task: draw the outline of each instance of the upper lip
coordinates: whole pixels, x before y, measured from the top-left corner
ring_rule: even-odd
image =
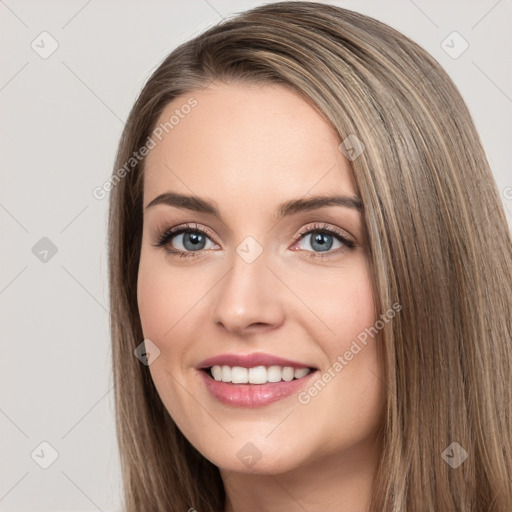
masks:
[[[311,365],[279,357],[269,354],[257,352],[259,353],[243,354],[223,354],[206,359],[202,361],[197,365],[197,369],[206,369],[216,365],[220,366],[225,365],[233,367],[235,366],[247,368],[250,368],[258,366],[275,366],[299,368],[309,368],[316,369]]]

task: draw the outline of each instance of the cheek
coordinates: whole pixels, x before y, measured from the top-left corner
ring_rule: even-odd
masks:
[[[324,271],[318,271],[310,275],[302,275],[294,280],[294,291],[299,299],[306,305],[309,310],[303,317],[302,322],[308,322],[308,329],[312,339],[321,344],[330,357],[342,350],[345,344],[354,338],[363,331],[375,323],[377,316],[374,301],[374,295],[370,271],[364,258],[360,257],[351,261],[349,266],[342,266],[335,271],[331,268]]]
[[[137,283],[137,297],[139,312],[144,338],[152,341],[160,350],[159,356],[149,367],[152,379],[159,394],[167,409],[176,422],[181,425],[185,418],[184,411],[188,410],[186,398],[182,395],[179,383],[183,381],[182,369],[188,365],[187,343],[190,339],[190,333],[184,332],[188,325],[187,320],[193,309],[204,293],[197,285],[187,278],[189,274],[171,269],[166,259],[142,250]]]
[[[300,409],[305,417],[315,417],[329,431],[330,449],[348,437],[355,443],[359,435],[370,434],[379,424],[383,403],[383,377],[380,347],[381,340],[379,334],[373,334],[378,316],[375,308],[371,274],[366,264],[362,260],[360,265],[353,265],[349,272],[330,273],[329,279],[323,279],[318,273],[314,282],[309,278],[303,281],[300,292],[306,298],[313,314],[307,316],[310,320],[307,327],[312,337],[322,349],[326,357],[323,372],[299,398],[304,407]],[[346,430],[342,436],[338,431],[341,424]],[[318,325],[323,325],[322,335],[318,329]]]
[[[169,288],[170,283],[165,273],[160,272],[159,266],[151,265],[149,260],[141,255],[137,285],[137,298],[140,318],[145,338],[148,338],[157,343],[166,330],[171,328],[170,322],[169,312],[175,310],[174,298]]]
[[[146,255],[143,250],[140,261],[137,285],[137,299],[144,336],[151,339],[158,345],[171,335],[171,332],[178,323],[188,315],[204,294],[204,281],[202,286],[199,281],[201,273],[188,272],[177,269],[173,270],[164,258],[160,258],[150,255]]]

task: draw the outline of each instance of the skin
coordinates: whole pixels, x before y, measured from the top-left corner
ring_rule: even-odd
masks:
[[[209,394],[196,367],[204,359],[221,354],[262,352],[302,362],[320,369],[316,379],[349,349],[356,337],[378,319],[374,304],[365,227],[361,212],[337,204],[275,220],[274,212],[281,202],[317,195],[357,195],[350,164],[338,148],[340,141],[335,131],[308,102],[283,87],[270,85],[214,83],[204,90],[175,99],[160,116],[163,123],[192,96],[199,103],[155,146],[147,157],[145,170],[143,235],[138,280],[138,304],[144,335],[159,347],[160,356],[148,367],[160,397],[176,424],[196,449],[220,468],[227,494],[226,512],[273,511],[366,511],[381,449],[378,431],[382,424],[384,402],[382,358],[378,338],[373,339],[306,404],[300,403],[295,395],[259,408],[241,408],[222,404]],[[190,222],[211,233],[196,258],[180,258],[155,245],[162,230]],[[215,203],[223,218],[162,204],[146,207],[155,197],[166,192],[195,195]],[[317,222],[345,231],[356,244],[352,249],[332,237],[332,248],[324,253],[313,243],[318,230],[302,239],[297,234]],[[250,264],[237,254],[236,248],[250,234],[261,246],[263,253]],[[262,456],[251,468],[239,460],[236,453],[249,441]],[[189,243],[185,248],[182,234],[167,243],[177,250],[193,252]]]

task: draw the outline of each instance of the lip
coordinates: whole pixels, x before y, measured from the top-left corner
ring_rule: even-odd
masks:
[[[215,365],[225,365],[233,367],[234,366],[249,368],[259,366],[288,366],[294,368],[309,368],[313,370],[317,370],[312,365],[291,360],[264,353],[256,352],[258,353],[246,354],[223,354],[209,358],[199,363],[196,368],[200,370],[203,370]]]
[[[255,384],[232,384],[214,380],[205,369],[197,369],[209,394],[222,403],[231,406],[237,407],[254,408],[261,407],[286,398],[298,393],[302,388],[306,387],[312,376],[316,376],[318,372],[315,370],[304,377],[287,382],[283,381],[277,383]]]

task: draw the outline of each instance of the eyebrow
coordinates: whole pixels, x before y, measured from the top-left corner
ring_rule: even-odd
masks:
[[[290,200],[283,203],[277,208],[275,215],[277,219],[303,212],[330,206],[341,206],[361,212],[363,208],[362,202],[360,198],[356,196],[340,195],[332,196],[313,196],[303,200],[303,198]],[[145,208],[148,209],[157,205],[162,204],[175,207],[212,215],[221,218],[218,208],[212,203],[196,196],[190,196],[177,193],[166,192],[153,199]]]

